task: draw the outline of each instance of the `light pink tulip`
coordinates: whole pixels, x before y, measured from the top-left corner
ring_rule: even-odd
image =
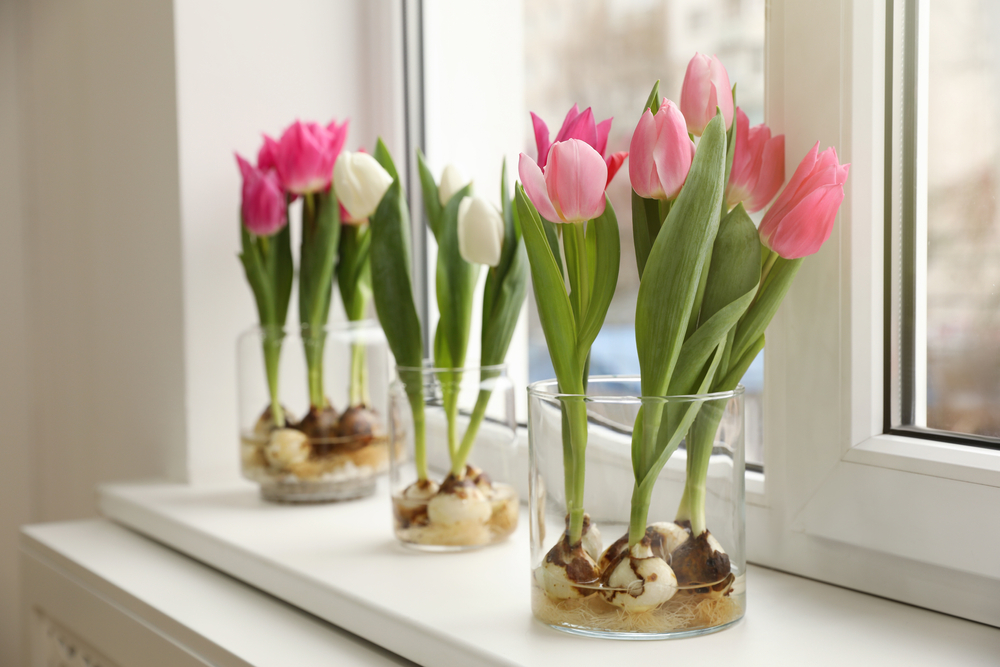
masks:
[[[680,108],[687,121],[687,126],[690,133],[696,136],[700,136],[711,119],[715,117],[717,108],[721,109],[726,125],[727,131],[731,126],[734,113],[732,91],[727,71],[716,56],[696,54],[688,64],[682,87],[680,99]]]
[[[317,123],[297,121],[287,128],[277,142],[265,134],[264,144],[258,156],[258,163],[264,167],[275,167],[284,188],[293,194],[304,194],[327,190],[330,185],[333,167],[346,139],[348,124],[346,120],[338,126],[335,120],[325,127]]]
[[[685,181],[691,166],[695,148],[687,133],[684,117],[673,102],[664,99],[655,117],[649,109],[645,110],[633,134],[630,145],[629,175],[632,187],[640,197],[667,200],[677,197]]]
[[[273,169],[263,170],[255,167],[237,154],[236,158],[243,178],[241,211],[243,223],[250,232],[259,236],[269,236],[281,230],[287,223],[286,196],[280,185],[277,174]]]
[[[759,227],[761,242],[782,257],[788,259],[800,258],[816,253],[829,237],[840,205],[844,197],[844,188],[850,165],[840,165],[835,149],[831,147],[819,154],[817,142],[800,164],[787,185],[764,217]]]
[[[605,189],[607,181],[607,165],[598,152],[583,140],[569,139],[551,145],[544,171],[529,157],[522,153],[519,160],[519,176],[527,195],[542,217],[553,222],[579,222],[593,219],[601,215],[605,208]]]
[[[608,137],[612,123],[612,117],[596,124],[590,107],[581,113],[575,103],[568,113],[555,139],[549,142],[549,131],[545,122],[532,111],[531,114],[538,155],[537,165],[541,168],[546,167],[549,151],[554,143],[574,139],[582,140],[595,149],[605,160],[608,170],[607,183],[609,184],[629,154],[623,151],[606,155]]]
[[[785,173],[784,154],[784,134],[772,138],[770,129],[765,123],[749,128],[749,119],[738,106],[736,112],[737,133],[731,173],[726,192],[727,207],[732,208],[742,201],[746,210],[751,213],[761,210],[774,198],[784,180]]]

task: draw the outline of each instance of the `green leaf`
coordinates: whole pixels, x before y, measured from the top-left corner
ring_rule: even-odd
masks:
[[[738,205],[721,222],[714,246],[704,296],[701,316],[704,321],[684,343],[673,374],[668,391],[668,395],[686,395],[693,392],[698,378],[713,352],[726,338],[750,305],[757,291],[760,275],[760,269],[757,230],[742,205]]]
[[[364,318],[371,294],[370,250],[371,244],[370,225],[344,225],[341,234],[339,261],[337,265],[337,280],[346,314],[350,321],[357,321]]]
[[[435,336],[435,364],[442,368],[454,368],[464,366],[471,326],[473,294],[481,265],[468,262],[460,255],[458,236],[458,210],[462,199],[469,194],[471,186],[467,185],[450,199],[442,214],[436,268],[436,293],[440,317]]]
[[[311,194],[314,209],[309,209],[304,201],[302,221],[303,226],[300,252],[299,306],[300,323],[315,330],[327,324],[341,227],[338,203],[332,188],[329,192]]]
[[[518,184],[516,188],[516,204],[530,267],[537,308],[549,352],[561,391],[568,393],[583,393],[581,369],[576,359],[576,323],[561,271],[545,233],[541,218],[525,194],[522,186]]]
[[[751,364],[760,352],[765,347],[765,335],[763,334],[750,344],[739,359],[735,363],[731,363],[729,370],[721,379],[717,379],[712,388],[712,392],[727,391],[732,391],[742,379]]]
[[[380,136],[377,140],[376,147],[373,155],[380,164],[389,174],[392,179],[398,181],[399,177],[396,167],[389,151]]]
[[[718,114],[705,129],[685,185],[667,217],[651,249],[639,288],[635,321],[637,346],[642,376],[642,391],[644,396],[663,396],[666,392],[683,343],[703,267],[716,236],[722,199],[726,138],[722,116]]]
[[[398,366],[418,368],[422,366],[423,348],[420,324],[413,298],[409,264],[409,245],[408,240],[409,218],[398,177],[387,191],[370,220],[371,228],[371,273],[376,311],[391,350]]]
[[[593,343],[602,327],[617,286],[620,263],[620,235],[617,219],[612,205],[606,196],[606,205],[603,214],[589,223],[588,237],[594,238],[593,290],[579,330],[577,345],[577,353],[582,367]]]
[[[481,360],[482,365],[487,366],[503,363],[527,292],[527,284],[528,260],[523,244],[519,243],[508,270],[501,282],[499,291],[487,319],[484,312]]]
[[[440,203],[439,190],[432,173],[427,165],[422,151],[418,147],[417,154],[419,175],[423,194],[423,201],[428,220],[428,224],[436,240],[439,240],[443,208]]]
[[[557,264],[560,274],[563,274],[565,269],[563,265],[556,225],[557,224],[540,217],[546,239],[550,247],[550,250]]]
[[[789,260],[779,257],[772,266],[763,286],[755,301],[738,324],[732,352],[733,359],[740,359],[745,352],[765,331],[791,285],[802,263],[802,258]]]
[[[658,79],[654,84],[648,97],[645,105],[643,109],[643,113],[648,108],[654,115],[658,112],[660,105],[659,96],[659,86],[660,82]]]

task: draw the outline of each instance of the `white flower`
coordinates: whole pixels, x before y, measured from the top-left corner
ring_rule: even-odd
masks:
[[[482,197],[471,196],[463,198],[459,206],[457,230],[460,254],[466,261],[495,267],[500,261],[504,238],[504,221],[495,207]]]
[[[354,220],[360,220],[370,217],[376,210],[382,198],[394,180],[373,156],[363,153],[352,153],[345,150],[338,157],[333,170],[333,184],[338,199]]]
[[[445,207],[455,194],[471,183],[471,180],[457,165],[449,164],[443,170],[440,183],[438,188],[439,200],[442,207]]]

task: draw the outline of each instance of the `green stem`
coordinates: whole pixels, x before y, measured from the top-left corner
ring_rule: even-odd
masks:
[[[370,405],[366,359],[366,351],[364,345],[352,342],[351,349],[351,364],[349,394],[349,406]]]
[[[705,509],[707,477],[716,434],[723,415],[723,406],[706,403],[695,419],[687,435],[687,457],[686,484],[678,510],[677,520],[690,520],[692,535],[697,536],[707,530]]]
[[[584,513],[585,457],[587,442],[587,417],[586,404],[582,398],[563,398],[566,417],[564,424],[569,426],[570,466],[568,470],[570,479],[567,485],[567,509],[569,517],[568,533],[570,544],[574,546],[580,543],[582,536]]]
[[[414,458],[418,476],[418,480],[422,481],[428,479],[428,468],[426,452],[426,431],[423,395],[418,388],[417,392],[408,393],[414,428]]]
[[[326,403],[323,381],[323,356],[325,344],[326,333],[322,331],[315,331],[307,329],[303,334],[307,365],[308,386],[311,406],[320,409],[324,407]]]
[[[263,345],[266,372],[271,402],[271,412],[273,421],[278,428],[283,428],[285,424],[285,415],[278,396],[279,386],[278,382],[281,346],[282,342],[280,334],[265,331]]]
[[[452,458],[452,473],[457,477],[461,475],[465,468],[466,462],[474,444],[477,433],[485,415],[492,391],[484,388],[479,394],[468,425],[456,454]]]
[[[759,284],[762,290],[765,284],[765,282],[771,269],[777,260],[779,256],[775,251],[771,250],[762,268]]]

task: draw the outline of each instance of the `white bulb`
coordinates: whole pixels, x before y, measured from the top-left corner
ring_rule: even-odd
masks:
[[[492,513],[492,508],[491,504],[480,490],[474,486],[458,487],[454,492],[438,493],[427,504],[428,517],[431,523],[442,525],[451,525],[464,522],[481,523],[488,521]]]
[[[662,537],[664,550],[665,554],[670,554],[679,546],[688,540],[690,536],[689,530],[672,522],[654,522],[648,527],[654,531]]]
[[[271,431],[269,442],[264,448],[264,454],[267,461],[274,468],[283,469],[293,465],[305,462],[309,457],[311,449],[308,437],[303,433],[295,429],[285,428]]]
[[[654,555],[648,545],[640,543],[633,547],[629,555],[621,559],[607,580],[607,587],[617,590],[608,590],[604,592],[605,599],[612,604],[632,613],[640,613],[656,608],[671,598],[677,592],[677,581],[674,572],[664,560]]]

